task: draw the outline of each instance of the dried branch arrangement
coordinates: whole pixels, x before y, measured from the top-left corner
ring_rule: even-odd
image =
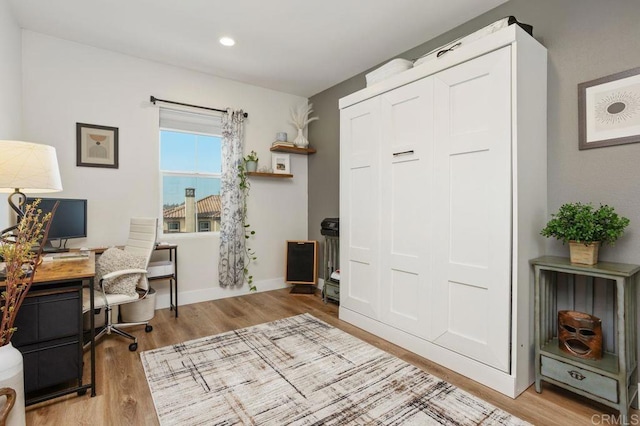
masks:
[[[298,129],[303,129],[311,122],[320,118],[318,117],[308,117],[313,111],[312,104],[310,103],[305,105],[304,104],[300,105],[294,109],[290,109],[291,117],[291,123]]]
[[[44,243],[48,234],[51,219],[57,207],[57,203],[52,211],[42,216],[42,210],[36,208],[41,200],[37,200],[31,204],[26,204],[24,217],[20,221],[16,231],[0,236],[0,256],[6,264],[6,277],[4,282],[0,282],[0,286],[5,287],[0,294],[0,346],[8,345],[16,329],[14,325],[17,314],[33,282],[34,276],[39,263]]]

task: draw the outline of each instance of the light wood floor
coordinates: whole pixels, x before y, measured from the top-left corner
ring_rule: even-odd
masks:
[[[307,312],[328,323],[366,341],[507,411],[536,425],[611,425],[601,415],[618,416],[616,411],[548,384],[543,384],[543,392],[538,395],[532,387],[514,400],[379,338],[339,320],[337,304],[324,304],[319,295],[291,294],[285,289],[182,306],[177,320],[168,309],[158,310],[152,322],[154,330],[147,334],[142,327],[129,329],[139,337],[139,347],[136,353],[128,351],[129,342],[115,335],[105,337],[97,344],[96,359],[97,397],[71,395],[27,407],[27,425],[158,425],[153,403],[140,360],[139,352]],[[88,351],[85,355],[85,375],[89,378]],[[632,420],[640,421],[640,412],[634,411]]]

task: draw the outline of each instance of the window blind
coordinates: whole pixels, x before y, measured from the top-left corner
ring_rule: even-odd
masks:
[[[211,114],[196,113],[188,111],[160,107],[159,114],[160,128],[170,130],[182,131],[212,135],[221,135],[221,114],[217,113]]]

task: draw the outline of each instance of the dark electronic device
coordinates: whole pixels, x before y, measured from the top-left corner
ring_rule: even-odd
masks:
[[[334,236],[339,236],[339,218],[325,218],[321,223],[321,235]]]
[[[285,281],[290,284],[294,284],[294,289],[293,287],[291,293],[314,293],[317,280],[317,253],[318,241],[287,241],[286,264],[286,274]]]
[[[87,199],[44,198],[40,198],[41,201],[38,207],[45,214],[51,212],[54,207],[56,202],[60,202],[51,223],[46,243],[43,249],[44,252],[60,252],[69,251],[66,247],[67,239],[74,238],[83,238],[87,236]],[[61,240],[58,248],[51,245],[51,240]],[[27,198],[26,203],[29,204],[33,203],[37,198]]]

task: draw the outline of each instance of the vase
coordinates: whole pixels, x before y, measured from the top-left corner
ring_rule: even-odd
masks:
[[[308,148],[309,144],[309,142],[305,136],[304,137],[303,129],[297,128],[298,132],[296,137],[294,141],[294,145],[297,147],[302,148]]]
[[[9,412],[6,422],[6,426],[22,426],[26,425],[25,414],[24,385],[23,364],[23,358],[21,352],[10,343],[0,347],[0,388],[12,388],[16,393],[16,397],[14,406]],[[4,404],[0,408],[0,412],[4,408]]]
[[[246,164],[246,171],[249,172],[256,172],[257,168],[257,161],[247,161]]]

